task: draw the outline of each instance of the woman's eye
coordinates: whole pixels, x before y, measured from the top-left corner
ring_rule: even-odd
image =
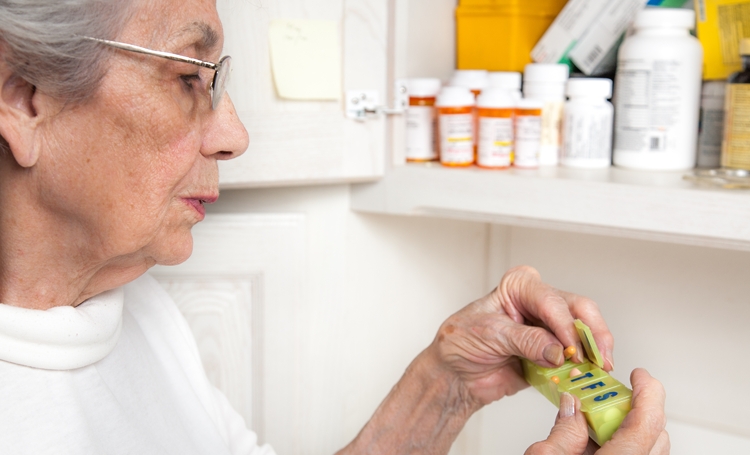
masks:
[[[193,73],[195,74],[191,74],[181,75],[180,78],[182,81],[187,87],[188,88],[192,89],[196,88],[196,84],[200,83],[201,79],[199,73]]]

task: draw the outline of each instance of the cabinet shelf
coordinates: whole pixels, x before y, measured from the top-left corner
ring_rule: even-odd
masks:
[[[682,179],[684,172],[644,172],[615,168],[599,170],[583,170],[555,167],[532,170],[513,169],[498,171],[473,167],[460,169],[445,168],[436,163],[397,165],[379,182],[352,185],[352,209],[361,212],[397,215],[416,215],[480,221],[517,226],[522,226],[750,251],[750,191],[702,188]]]

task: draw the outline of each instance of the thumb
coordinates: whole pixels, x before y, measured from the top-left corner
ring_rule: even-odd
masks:
[[[551,333],[543,328],[519,324],[512,322],[503,330],[504,340],[506,345],[506,349],[510,351],[510,354],[528,359],[540,366],[549,368],[561,366],[565,360],[563,352],[564,348],[558,339]]]
[[[580,411],[580,402],[572,395],[568,393],[561,393],[560,410],[549,436],[546,440],[533,444],[525,453],[525,455],[579,455],[583,454],[587,447],[589,437],[585,418]]]

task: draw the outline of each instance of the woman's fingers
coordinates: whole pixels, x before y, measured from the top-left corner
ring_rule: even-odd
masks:
[[[664,413],[665,394],[663,386],[644,369],[635,369],[631,375],[631,383],[633,387],[633,393],[632,408],[618,430],[610,441],[604,445],[598,454],[603,455],[651,455],[661,455],[669,452],[669,439],[665,431],[666,421]]]
[[[503,324],[497,341],[499,344],[497,349],[507,355],[512,355],[528,359],[540,366],[550,368],[562,366],[564,359],[564,348],[555,336],[546,330],[541,328],[519,324],[509,321]]]
[[[525,453],[525,455],[582,455],[586,449],[588,442],[588,432],[585,418],[580,411],[580,402],[570,394],[564,392],[561,396],[560,409],[555,424],[546,440],[533,444]]]
[[[557,291],[564,299],[569,306],[572,313],[575,318],[580,319],[590,328],[595,339],[598,347],[604,358],[604,371],[611,371],[614,367],[613,355],[614,343],[614,339],[605,322],[596,303],[592,300],[588,298],[574,294],[562,291]]]
[[[542,282],[541,278],[537,271],[531,267],[521,266],[512,269],[505,274],[497,291],[500,304],[505,312],[517,323],[522,324],[527,321],[549,328],[564,346],[575,346],[579,349],[573,359],[579,362],[583,360],[580,347],[580,341],[573,324],[574,319],[567,302],[554,288]]]
[[[614,340],[595,302],[587,298],[558,290],[544,283],[536,270],[530,267],[523,266],[510,269],[503,278],[497,290],[497,300],[502,309],[515,321],[520,324],[527,323],[549,328],[564,346],[576,346],[576,352],[572,360],[582,362],[585,357],[578,334],[573,326],[574,319],[580,319],[589,326],[605,361],[604,370],[611,371],[614,365],[613,358]]]
[[[656,442],[649,455],[670,455],[671,445],[668,433],[663,430]]]

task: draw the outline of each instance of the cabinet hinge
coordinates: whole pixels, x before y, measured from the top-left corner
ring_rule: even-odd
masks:
[[[346,114],[347,118],[363,121],[370,117],[373,117],[381,114],[388,115],[398,115],[404,113],[408,105],[408,95],[405,81],[401,80],[396,81],[393,107],[380,106],[378,90],[351,90],[346,92]]]

